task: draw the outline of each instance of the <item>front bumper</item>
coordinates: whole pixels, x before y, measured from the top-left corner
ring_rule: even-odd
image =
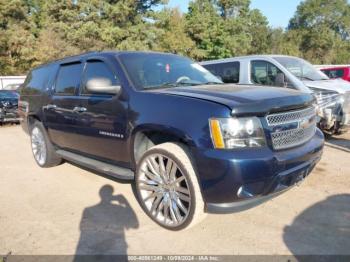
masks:
[[[309,175],[317,163],[321,158],[317,158],[307,162],[289,170],[283,172],[276,176],[276,178],[272,180],[270,185],[266,187],[265,192],[259,196],[255,196],[248,191],[245,192],[246,195],[241,195],[242,201],[235,202],[229,203],[221,203],[217,204],[213,203],[207,203],[207,212],[212,213],[223,213],[240,212],[251,208],[261,204],[273,198],[278,196],[288,190],[294,186],[299,184],[303,182],[305,178]]]
[[[345,95],[343,101],[336,101],[336,102],[324,105],[319,105],[318,111],[319,125],[322,130],[328,131],[332,131],[336,133],[350,130],[350,95]]]
[[[5,109],[1,109],[0,112],[0,123],[10,122],[14,122],[19,123],[20,121],[19,115],[18,114],[18,110],[16,109],[9,109],[11,110]]]
[[[315,136],[309,141],[301,146],[287,150],[275,151],[269,148],[237,150],[193,150],[203,197],[207,205],[207,211],[216,213],[220,212],[240,210],[248,208],[283,192],[301,181],[309,175],[321,157],[323,149],[324,137],[321,131],[317,130]]]

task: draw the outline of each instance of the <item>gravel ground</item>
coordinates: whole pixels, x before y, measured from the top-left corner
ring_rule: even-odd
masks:
[[[315,170],[301,186],[294,188],[277,198],[253,209],[240,213],[225,215],[209,215],[206,220],[194,228],[179,232],[169,232],[156,225],[143,212],[136,201],[129,184],[121,184],[106,177],[100,176],[67,163],[55,168],[41,169],[36,165],[31,154],[29,139],[19,126],[0,127],[0,254],[33,254],[37,255],[62,254],[154,254],[209,254],[213,255],[252,254],[295,254],[350,254],[350,134],[327,141],[323,158]]]

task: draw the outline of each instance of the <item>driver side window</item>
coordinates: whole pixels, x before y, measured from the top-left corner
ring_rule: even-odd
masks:
[[[283,72],[274,65],[266,61],[252,61],[251,64],[251,81],[256,84],[260,85],[269,86],[282,87],[286,87],[287,83],[286,84],[287,80]]]

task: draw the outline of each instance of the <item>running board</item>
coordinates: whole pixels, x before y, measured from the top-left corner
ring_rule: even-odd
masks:
[[[91,169],[108,175],[114,177],[118,179],[127,180],[134,180],[134,173],[132,170],[125,168],[109,164],[93,159],[83,156],[70,152],[63,150],[57,150],[56,153],[64,159],[68,160],[83,166]]]

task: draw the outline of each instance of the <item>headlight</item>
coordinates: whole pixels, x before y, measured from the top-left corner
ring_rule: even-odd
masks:
[[[210,126],[211,136],[215,149],[227,149],[259,147],[265,146],[266,142],[264,132],[260,120],[256,117],[251,117],[247,118],[226,118],[216,119],[214,118],[209,120]]]

